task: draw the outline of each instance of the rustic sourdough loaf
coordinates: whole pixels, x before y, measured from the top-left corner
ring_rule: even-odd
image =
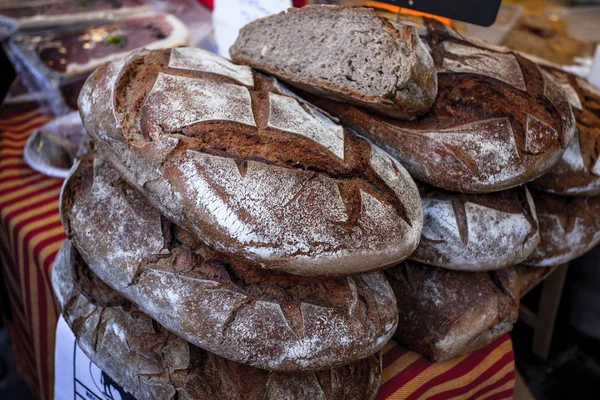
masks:
[[[353,106],[324,99],[312,99],[320,106],[379,145],[400,161],[415,178],[448,190],[470,193],[499,191],[528,182],[550,170],[560,159],[574,133],[575,127],[573,114],[565,93],[549,74],[541,71],[537,65],[506,48],[493,46],[463,37],[452,29],[429,21],[424,41],[429,46],[438,71],[438,95],[431,112],[414,121],[399,121],[374,115]]]
[[[405,346],[434,360],[440,361],[462,356],[485,346],[512,329],[518,315],[519,297],[517,276],[513,268],[489,272],[470,272],[454,271],[425,265],[409,260],[384,272],[397,296],[399,315],[399,324],[394,336]]]
[[[393,333],[397,320],[397,310],[394,295],[382,273],[378,272],[348,277],[325,278],[296,276],[254,267],[246,262],[215,252],[180,228],[168,222],[135,190],[125,183],[114,169],[101,159],[90,154],[81,159],[65,182],[61,196],[61,218],[67,234],[91,269],[107,284],[133,302],[142,310],[168,329],[189,342],[228,359],[265,369],[285,371],[318,370],[351,363],[374,354],[384,346]]]
[[[238,66],[207,51],[180,47],[174,50],[143,52],[99,68],[84,85],[79,101],[83,121],[96,146],[128,182],[147,196],[150,202],[169,218],[212,247],[266,268],[302,275],[347,275],[379,269],[394,264],[407,257],[417,247],[422,227],[422,210],[417,188],[404,168],[383,151],[338,125],[315,107],[294,97],[275,80],[255,73],[248,66]]]
[[[570,261],[583,255],[600,243],[600,196],[562,196],[531,190],[538,217],[540,229],[540,244],[523,263],[527,265],[543,267],[556,266]]]
[[[591,196],[600,195],[600,90],[583,79],[554,67],[542,64],[542,69],[550,73],[561,85],[568,95],[575,117],[578,132],[570,143],[560,162],[547,173],[533,182],[533,186],[541,190],[562,195],[582,195]]]
[[[241,29],[238,38],[230,50],[232,60],[266,72],[314,94],[361,106],[394,118],[411,119],[424,114],[431,108],[437,92],[437,78],[433,62],[430,55],[413,27],[405,26],[398,28],[392,26],[388,20],[371,9],[312,5],[274,15],[251,22]]]
[[[168,331],[119,294],[110,288],[89,270],[68,240],[60,250],[54,263],[52,274],[52,283],[63,314],[78,340],[78,344],[90,359],[138,400],[170,399],[223,400],[275,400],[286,399],[309,400],[366,400],[375,398],[381,375],[381,362],[378,354],[344,367],[314,372],[301,372],[293,373],[271,372],[227,360],[192,345]]]
[[[540,241],[537,218],[533,201],[526,187],[523,186],[491,194],[465,194],[447,191],[422,183],[417,183],[422,198],[424,214],[423,231],[419,246],[409,258],[427,264],[455,270],[477,271],[496,270],[515,265],[528,257]]]

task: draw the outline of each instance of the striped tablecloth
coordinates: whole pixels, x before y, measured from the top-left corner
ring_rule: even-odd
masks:
[[[39,399],[52,399],[54,376],[54,341],[58,310],[51,288],[50,271],[55,255],[65,238],[58,214],[58,201],[62,180],[46,177],[28,168],[22,159],[22,149],[31,131],[49,120],[35,111],[0,119],[0,252],[2,259],[2,279],[8,295],[9,305],[3,304],[6,323],[9,329],[19,370],[28,382]],[[484,349],[462,358],[445,362],[434,363],[391,342],[384,348],[383,362],[384,368],[378,399],[512,399],[515,373],[512,343],[506,335]]]

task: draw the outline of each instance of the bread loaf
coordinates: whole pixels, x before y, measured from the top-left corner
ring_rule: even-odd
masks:
[[[527,265],[542,267],[555,266],[566,263],[583,255],[600,243],[600,196],[594,196],[587,197],[581,196],[562,196],[531,190],[537,212],[540,229],[540,244],[523,263]]]
[[[437,91],[437,77],[431,57],[414,28],[406,26],[397,29],[385,18],[378,15],[373,9],[313,5],[294,9],[251,22],[242,28],[236,41],[230,49],[231,58],[235,62],[249,65],[314,94],[361,106],[394,118],[412,119],[427,112],[435,99]]]
[[[518,280],[513,268],[489,272],[469,272],[453,271],[425,265],[410,260],[384,272],[397,296],[399,315],[399,324],[394,336],[406,347],[437,361],[441,361],[462,356],[485,346],[511,330],[518,316],[519,296]]]
[[[553,75],[568,95],[575,117],[577,129],[577,133],[569,145],[560,162],[547,173],[533,182],[533,186],[541,190],[562,195],[580,195],[591,196],[600,195],[600,90],[581,78],[553,67],[545,65],[541,67]]]
[[[519,283],[519,289],[520,297],[522,298],[532,289],[539,284],[551,274],[557,267],[533,267],[520,264],[515,266],[515,270],[517,274]]]
[[[101,279],[171,331],[190,342],[220,356],[242,363],[266,369],[284,371],[317,370],[348,364],[376,353],[391,338],[397,322],[397,310],[394,295],[383,274],[379,272],[348,277],[327,278],[305,277],[264,270],[212,250],[182,229],[166,221],[140,194],[125,183],[114,169],[101,159],[90,154],[82,158],[65,182],[61,196],[61,218],[68,237],[77,248],[92,271]]]
[[[528,257],[540,241],[537,218],[533,201],[525,186],[506,190],[492,194],[464,194],[438,189],[423,183],[417,183],[422,198],[424,214],[423,232],[419,246],[409,258],[427,264],[455,270],[476,271],[496,270],[515,265]]]
[[[430,23],[425,39],[429,47],[438,71],[438,95],[431,112],[414,121],[401,121],[377,116],[350,105],[309,97],[317,104],[380,146],[401,162],[415,178],[448,190],[469,193],[478,193],[504,190],[532,180],[549,171],[560,159],[574,133],[575,127],[574,118],[567,98],[560,86],[534,63],[506,48],[493,46],[466,38],[449,28]]]
[[[275,400],[286,399],[309,400],[375,399],[381,375],[381,362],[378,354],[344,367],[314,372],[285,373],[268,371],[229,361],[192,345],[168,331],[100,280],[89,270],[68,240],[60,250],[54,263],[52,274],[52,283],[65,319],[77,338],[79,346],[90,359],[138,400],[172,399],[221,400]]]
[[[146,195],[151,203],[173,221],[212,247],[266,268],[301,275],[346,275],[380,269],[406,258],[417,247],[422,227],[422,210],[416,186],[404,168],[384,152],[338,125],[313,106],[293,97],[273,79],[254,73],[249,67],[236,65],[207,51],[180,47],[171,51],[142,52],[98,69],[85,84],[78,102],[84,124],[101,152],[129,183]]]

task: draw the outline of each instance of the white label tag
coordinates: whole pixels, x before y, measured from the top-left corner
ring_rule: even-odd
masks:
[[[257,19],[270,15],[278,13],[292,7],[292,0],[217,0],[214,5],[213,18],[213,29],[219,55],[229,58],[229,49],[235,41],[241,28],[248,23]]]
[[[133,396],[124,390],[90,360],[78,346],[76,338],[64,319],[61,315],[58,321],[56,332],[55,355],[55,373],[54,400],[79,400],[83,399],[98,400],[114,399],[127,400],[136,400]]]

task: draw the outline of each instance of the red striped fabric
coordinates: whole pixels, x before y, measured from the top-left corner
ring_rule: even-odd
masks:
[[[22,160],[22,149],[32,130],[47,122],[47,118],[34,111],[0,120],[0,255],[2,259],[1,269],[10,302],[12,319],[7,321],[19,370],[39,399],[52,400],[54,373],[54,335],[58,313],[57,304],[51,290],[50,269],[57,251],[65,238],[58,215],[58,204],[61,180],[44,176],[28,168]],[[511,341],[506,335],[489,346],[466,357],[445,362],[435,363],[405,349],[392,341],[385,346],[382,362],[384,368],[378,399],[507,399],[512,397],[515,374]]]

